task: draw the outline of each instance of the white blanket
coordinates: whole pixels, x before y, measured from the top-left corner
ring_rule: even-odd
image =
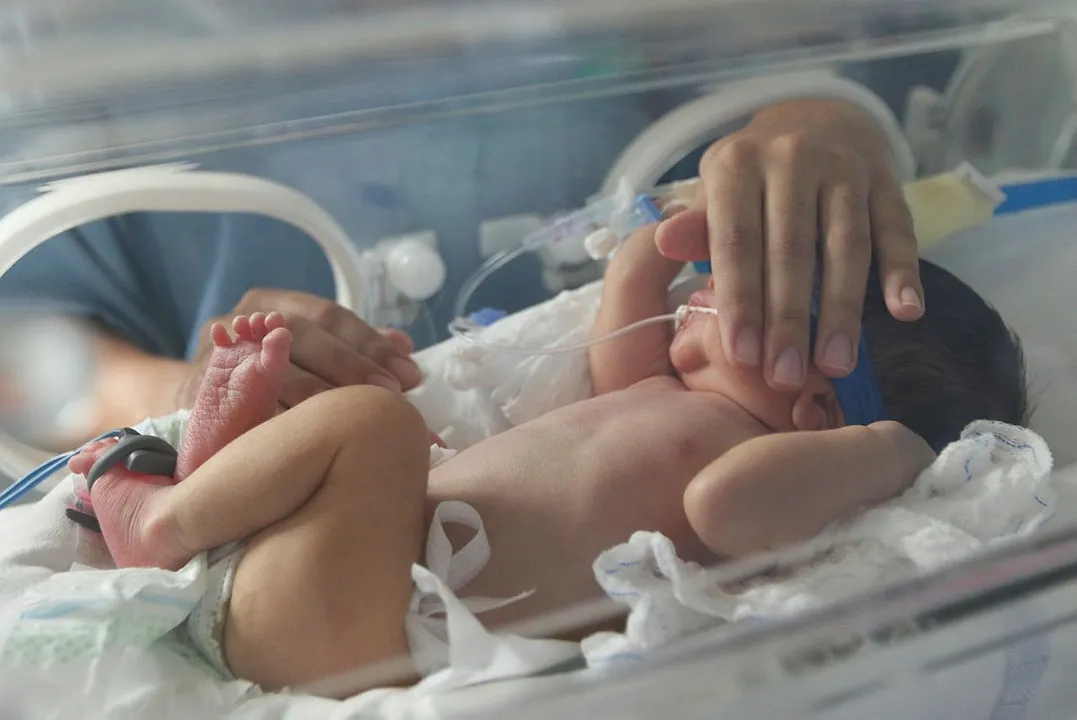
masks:
[[[1044,442],[1030,431],[1001,424],[981,422],[970,425],[959,442],[951,444],[907,493],[848,522],[836,524],[796,553],[806,558],[783,572],[781,577],[763,576],[732,586],[721,584],[723,573],[679,560],[669,539],[655,533],[636,533],[629,542],[601,554],[595,564],[596,579],[610,597],[620,598],[632,609],[626,634],[596,635],[584,641],[585,654],[592,663],[633,656],[718,622],[786,616],[812,609],[886,582],[955,563],[987,547],[1033,533],[1052,518],[1057,496],[1051,484],[1051,455]]]

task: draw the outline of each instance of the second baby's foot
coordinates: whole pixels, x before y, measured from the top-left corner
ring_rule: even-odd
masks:
[[[77,487],[76,492],[81,500],[88,501],[82,509],[91,511],[96,517],[107,547],[117,567],[159,567],[169,569],[180,569],[195,554],[183,547],[177,526],[159,513],[164,495],[173,489],[174,479],[163,476],[154,476],[130,472],[122,463],[117,463],[97,480],[91,488]],[[68,468],[74,473],[85,476],[100,456],[117,443],[118,439],[108,439],[88,445],[69,461]]]
[[[215,346],[186,429],[179,451],[176,479],[181,481],[231,441],[275,415],[283,376],[290,361],[291,336],[280,313],[273,312],[267,315],[262,313],[236,317],[233,322],[234,341],[220,322],[211,328],[211,337]]]

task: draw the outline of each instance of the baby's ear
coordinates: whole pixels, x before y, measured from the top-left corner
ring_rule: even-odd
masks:
[[[792,422],[797,431],[809,431],[834,429],[844,426],[844,419],[836,395],[829,381],[821,376],[817,378],[812,374],[798,393],[792,408]]]

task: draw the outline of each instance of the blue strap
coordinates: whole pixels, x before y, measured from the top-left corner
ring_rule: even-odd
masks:
[[[872,365],[864,332],[862,330],[857,353],[857,364],[849,374],[841,378],[832,378],[830,381],[843,414],[846,426],[867,425],[887,419],[886,411],[878,381]],[[817,338],[817,316],[813,312],[810,325],[810,344],[813,349]]]
[[[1004,185],[1000,188],[1007,198],[995,210],[995,216],[1006,215],[1043,207],[1077,201],[1077,177],[1065,177]]]

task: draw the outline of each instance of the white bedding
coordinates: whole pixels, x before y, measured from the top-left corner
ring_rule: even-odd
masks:
[[[240,717],[260,717],[269,712],[279,717],[346,716],[363,703],[343,706],[323,700],[280,695],[259,697],[242,683],[215,683],[165,646],[148,653],[131,647],[104,660],[91,672],[75,667],[55,668],[44,674],[27,674],[16,669],[4,669],[0,686],[0,706],[22,717],[87,717],[87,708],[108,706],[112,717],[210,717],[231,709]],[[932,254],[986,293],[1014,323],[1028,346],[1033,387],[1047,387],[1033,426],[1047,438],[1057,456],[1071,462],[1077,455],[1075,424],[1077,401],[1077,344],[1066,323],[1077,323],[1077,313],[1044,310],[1044,300],[1008,291],[1007,278],[1027,291],[1029,276],[1015,272],[1006,237],[1023,237],[1031,246],[1016,255],[1058,252],[1077,254],[1067,244],[1051,244],[1063,227],[1072,227],[1077,215],[1075,208],[1045,211],[1025,220],[1011,218],[939,246]],[[423,352],[417,357],[429,376],[426,386],[411,395],[433,429],[438,430],[457,449],[589,392],[582,355],[492,358],[449,342]],[[73,525],[60,519],[66,490],[62,484],[43,503],[0,512],[0,634],[11,620],[25,591],[56,573],[66,572],[75,559]],[[583,336],[594,308],[594,287],[516,315],[494,331],[513,337],[522,326],[529,328],[520,343],[564,342]],[[1039,691],[1025,706],[1031,717],[1051,718],[1073,698],[1072,671],[1077,670],[1076,632],[1067,629],[1069,642],[1051,641],[1051,663],[1038,681]],[[454,695],[399,699],[412,712],[455,709],[472,717],[479,711],[470,703],[515,692],[512,687],[576,687],[590,676],[585,672],[472,689]],[[1021,487],[1021,478],[1057,492],[1052,525],[1077,521],[1077,467],[1055,473],[1048,487],[1049,474],[1035,472],[1015,479],[1013,463],[1001,469],[986,467],[983,477],[1010,478],[1010,486]],[[983,682],[984,703],[972,703],[995,714],[1007,664],[1000,658],[991,671],[974,673],[973,680]],[[1048,327],[1057,322],[1066,327],[1066,342],[1058,342]],[[996,261],[958,263],[967,254]],[[1032,232],[1018,222],[1040,223]],[[556,318],[572,316],[571,327]],[[723,703],[715,689],[715,710]],[[1014,496],[995,493],[996,500]],[[1042,268],[1059,267],[1047,261]]]

